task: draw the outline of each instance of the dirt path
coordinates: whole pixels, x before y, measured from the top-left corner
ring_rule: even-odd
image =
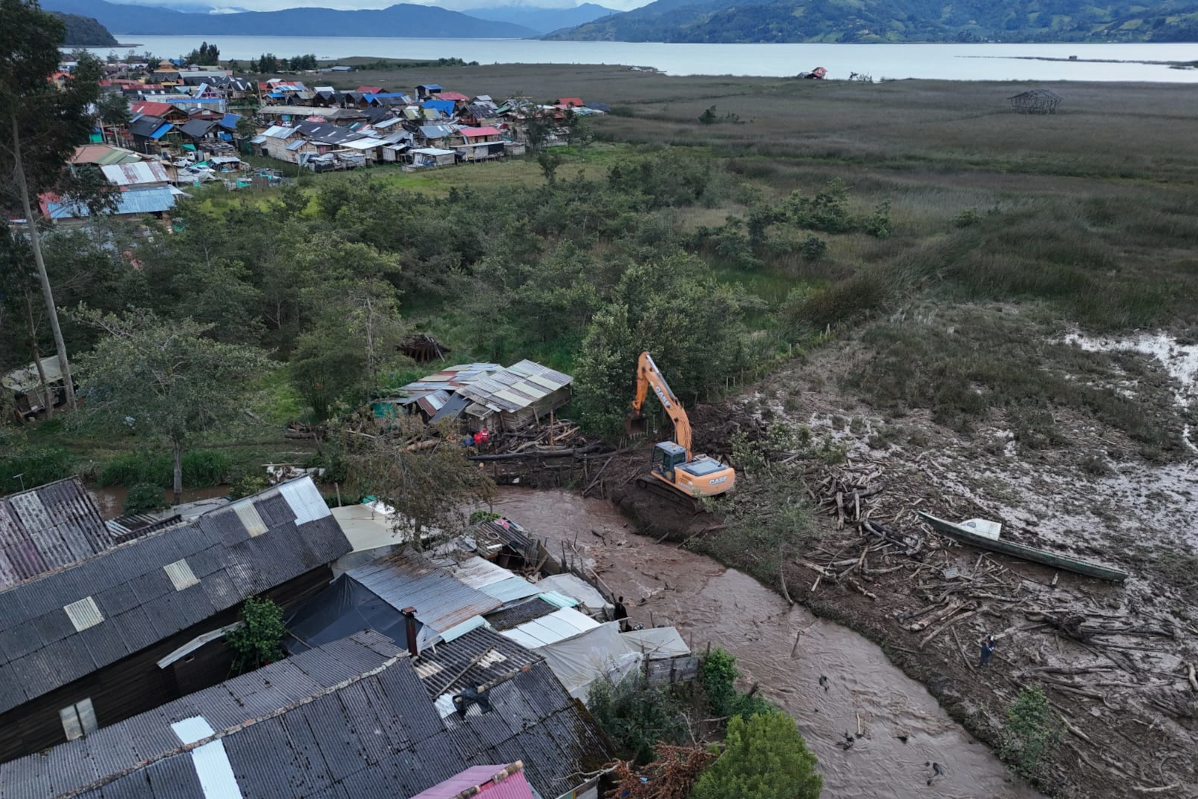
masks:
[[[1039,794],[1009,781],[1005,769],[989,751],[949,718],[926,689],[893,666],[879,647],[845,627],[819,618],[800,606],[793,606],[747,575],[671,544],[659,544],[633,533],[630,523],[605,501],[584,499],[564,491],[502,488],[494,508],[525,526],[530,532],[550,542],[550,550],[575,546],[612,590],[626,597],[634,621],[646,624],[675,624],[697,650],[712,642],[734,653],[747,681],[760,683],[762,694],[795,716],[809,744],[818,755],[828,797],[982,797],[1033,797]],[[942,764],[947,774],[929,788],[930,760]],[[862,735],[847,751],[836,745],[846,732],[856,737],[859,718]],[[820,686],[820,675],[827,677],[827,690]]]

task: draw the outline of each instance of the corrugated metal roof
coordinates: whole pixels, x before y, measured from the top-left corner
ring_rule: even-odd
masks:
[[[55,799],[59,797],[153,799],[210,799],[236,796],[287,799],[298,796],[379,799],[412,796],[459,773],[469,757],[452,741],[404,653],[381,635],[366,631],[233,679],[37,755],[0,765],[0,785],[5,799]],[[224,754],[208,750],[210,737],[220,743]],[[219,784],[204,778],[221,766]],[[188,751],[181,748],[190,742],[200,745]]]
[[[33,362],[24,367],[14,370],[0,377],[0,385],[12,392],[19,393],[27,392],[40,386],[41,380],[37,367]],[[52,384],[61,380],[61,369],[56,355],[40,359],[40,364],[48,382]]]
[[[459,129],[459,133],[465,137],[496,136],[500,135],[500,131],[493,127],[463,127]]]
[[[413,606],[417,620],[438,632],[447,630],[477,615],[482,615],[501,606],[502,602],[470,587],[418,554],[408,551],[403,551],[386,556],[373,563],[348,572],[349,576],[398,610]]]
[[[36,535],[21,536],[13,521],[28,523],[34,504],[22,494],[0,503],[0,534],[6,559],[33,575],[64,564],[70,565],[0,590],[0,713],[80,678],[208,618],[246,599],[337,559],[352,547],[326,508],[322,517],[307,504],[287,499],[282,490],[312,481],[306,476],[248,498],[268,530],[253,538],[232,505],[222,506],[195,519],[91,554],[88,535],[111,536],[88,499],[86,512],[95,515],[82,530],[77,519],[67,525],[69,502],[56,513],[46,512],[47,522]],[[64,608],[90,597],[103,620],[76,632]],[[184,559],[198,583],[177,591],[164,567]],[[320,496],[313,486],[294,493]],[[18,691],[2,690],[6,685],[17,685]]]
[[[95,503],[77,478],[69,478],[0,499],[0,589],[77,562],[113,547],[116,542],[101,518]]]
[[[460,394],[495,411],[516,411],[527,407],[551,393],[573,383],[572,377],[527,360],[523,360],[512,366],[475,381],[459,389]]]
[[[170,179],[162,165],[153,161],[113,165],[104,165],[100,167],[102,172],[108,181],[118,186],[126,186],[157,183],[168,183]]]
[[[466,686],[482,684],[519,669],[542,661],[542,657],[490,629],[483,627],[469,631],[453,641],[423,652],[413,662],[416,673],[420,678],[429,698],[434,700],[450,688],[460,691]]]
[[[542,617],[554,612],[565,605],[551,603],[547,598],[548,594],[542,593],[536,597],[520,603],[506,606],[499,610],[487,615],[486,619],[489,625],[496,630],[502,631],[514,628],[530,620]]]
[[[515,769],[506,764],[474,766],[445,781],[414,796],[410,799],[457,799],[462,796],[485,796],[489,799],[533,799],[533,795],[521,768]],[[507,769],[510,773],[504,773]]]
[[[420,133],[427,139],[435,139],[448,137],[454,135],[455,132],[453,128],[447,125],[426,125],[420,127]]]

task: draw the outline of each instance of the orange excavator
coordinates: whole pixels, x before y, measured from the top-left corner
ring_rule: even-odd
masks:
[[[642,410],[650,386],[674,425],[674,442],[657,442],[653,451],[650,476],[638,478],[638,485],[648,487],[659,481],[677,491],[694,498],[720,495],[732,490],[735,483],[735,469],[707,455],[693,455],[691,443],[691,426],[686,412],[647,351],[639,356],[636,374],[636,392],[629,415],[625,418],[625,428],[630,435],[644,434],[648,428]]]

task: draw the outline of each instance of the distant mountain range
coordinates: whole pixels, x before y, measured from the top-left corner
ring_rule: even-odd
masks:
[[[113,4],[99,0],[41,0],[42,9],[92,17],[111,31],[128,35],[207,35],[362,37],[462,38],[536,38],[540,32],[531,28],[506,22],[495,22],[436,7],[408,4],[393,5],[385,9],[346,11],[316,8],[297,8],[277,11],[222,14],[183,13],[157,7]]]
[[[117,45],[118,41],[106,28],[93,18],[73,14],[57,13],[64,21],[66,29],[64,44],[68,46],[108,46]]]
[[[675,42],[833,42],[856,43],[883,42],[1165,42],[1198,41],[1198,0],[1168,0],[1150,4],[1134,0],[972,0],[947,3],[942,0],[658,0],[648,5],[551,34],[552,39]]]
[[[579,6],[568,8],[546,8],[518,5],[510,5],[465,9],[461,12],[483,20],[507,22],[523,26],[541,33],[547,33],[561,29],[581,25],[606,16],[619,13],[615,10],[592,3],[585,3]]]

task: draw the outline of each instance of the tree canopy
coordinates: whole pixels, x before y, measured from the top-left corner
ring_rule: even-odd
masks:
[[[725,751],[700,777],[690,799],[817,799],[822,791],[822,778],[816,770],[816,756],[807,749],[792,717],[779,711],[752,716],[747,720],[740,716],[733,717],[728,724]]]
[[[79,356],[79,369],[88,399],[82,418],[112,429],[129,430],[148,439],[170,443],[174,460],[174,490],[176,504],[182,492],[182,455],[185,444],[197,434],[230,424],[240,413],[247,385],[273,365],[260,351],[246,346],[215,341],[205,337],[214,327],[188,318],[167,320],[144,310],[109,315],[94,309],[80,308],[72,317],[104,333],[92,350]]]

